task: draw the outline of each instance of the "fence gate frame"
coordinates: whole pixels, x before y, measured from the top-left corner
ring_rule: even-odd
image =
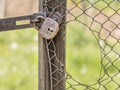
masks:
[[[38,55],[39,53],[38,57],[39,61],[38,62],[38,68],[39,66],[38,73],[38,90],[51,90],[50,84],[51,85],[50,79],[51,77],[50,78],[49,66],[48,61],[48,57],[45,56],[47,56],[45,39],[42,38],[40,34],[38,34],[39,39],[38,42]],[[65,54],[66,36],[65,25],[66,24],[62,23],[61,27],[58,34],[57,35],[53,40],[55,43],[56,48],[57,48],[56,52],[57,56],[62,63],[63,61],[64,68],[65,66],[65,61],[66,63],[65,58],[66,60]],[[45,6],[45,5],[50,6],[48,5],[56,7],[59,5],[56,0],[39,0],[39,12],[47,13],[46,8],[50,9],[50,8]],[[56,10],[59,11],[62,15],[66,15],[65,12],[66,14],[66,0],[58,0],[65,3],[63,5],[64,8],[61,7]],[[61,82],[58,83],[60,84],[64,84],[64,89],[59,88],[61,87],[53,88],[51,89],[54,90],[66,90],[65,87],[65,80]],[[62,19],[63,22],[66,20],[66,16],[64,16]],[[46,2],[51,2],[49,3]],[[64,69],[65,71],[65,68]],[[64,74],[65,76],[65,73]],[[58,77],[59,79],[59,76]]]

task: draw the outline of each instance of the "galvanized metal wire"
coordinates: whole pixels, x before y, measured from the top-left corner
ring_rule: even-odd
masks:
[[[65,84],[62,84],[61,86],[60,82],[66,80],[66,90],[78,90],[79,87],[79,90],[120,90],[120,77],[119,79],[120,73],[120,28],[120,1],[118,0],[71,0],[67,1],[72,3],[72,6],[69,8],[63,7],[64,2],[65,4],[64,0],[54,0],[57,4],[56,8],[48,4],[53,0],[45,0],[47,1],[43,4],[47,12],[53,12],[53,13],[59,8],[63,8],[67,11],[65,12],[67,13],[63,14],[63,17],[67,16],[69,17],[68,21],[64,21],[62,22],[66,24],[65,25],[73,21],[76,21],[84,26],[86,26],[92,32],[98,43],[101,53],[101,61],[100,59],[101,66],[100,75],[98,80],[96,80],[96,83],[90,85],[84,84],[80,81],[75,80],[70,73],[69,75],[67,72],[65,76],[64,74],[66,71],[64,66],[62,62],[61,63],[56,54],[56,52],[57,48],[56,48],[54,40],[46,40],[46,45],[48,57],[49,61],[48,60],[50,71],[51,90],[55,90],[55,87],[60,88],[60,90],[64,90]],[[74,14],[75,9],[76,10],[78,11],[77,14]],[[84,19],[83,18],[84,16],[87,21],[86,23]],[[114,70],[114,73],[111,73],[111,70]],[[115,86],[111,88],[110,87],[111,85]],[[58,78],[59,76],[59,80]]]

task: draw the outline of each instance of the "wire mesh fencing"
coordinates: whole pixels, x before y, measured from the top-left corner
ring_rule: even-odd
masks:
[[[120,44],[120,1],[118,0],[71,0],[67,1],[67,10],[65,6],[64,8],[65,1],[63,0],[54,0],[57,6],[50,4],[52,0],[48,0],[43,4],[44,6],[46,11],[49,12],[53,12],[53,13],[61,8],[67,11],[63,14],[63,18],[65,18],[65,16],[67,16],[67,20],[65,21],[63,20],[64,25],[66,25],[70,23],[75,21],[79,24],[85,26],[93,34],[95,38],[98,43],[100,49],[101,55],[101,60],[98,62],[101,64],[101,68],[99,72],[99,77],[96,81],[95,83],[90,84],[86,84],[76,80],[70,74],[66,73],[65,68],[63,62],[60,61],[56,53],[57,48],[56,48],[54,40],[49,40],[51,41],[46,40],[46,45],[49,62],[50,79],[51,85],[51,90],[58,90],[55,88],[60,88],[60,90],[64,90],[65,86],[66,88],[66,90],[120,90]],[[66,81],[66,85],[64,84],[60,84],[60,82],[63,82]]]

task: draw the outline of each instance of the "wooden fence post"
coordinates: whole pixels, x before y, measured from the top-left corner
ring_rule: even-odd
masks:
[[[38,86],[38,90],[51,90],[50,87],[51,83],[50,85],[50,75],[49,70],[48,59],[46,50],[45,41],[40,35],[38,35],[39,37],[39,43],[38,41],[39,45],[38,43],[39,47],[39,69],[38,74],[39,72],[38,76],[39,78],[38,82],[39,80]],[[60,30],[56,37],[54,39],[55,44],[56,48],[56,54],[58,58],[60,61],[61,62],[62,62],[64,66],[65,67],[65,50],[66,37],[65,24],[64,26],[62,22],[62,24]],[[55,10],[59,11],[62,15],[66,15],[65,14],[66,10],[65,7],[66,9],[66,0],[53,0],[49,1],[48,6],[51,6],[56,7],[62,3],[63,1],[64,3],[65,4],[61,4],[63,5]],[[44,12],[43,2],[44,3],[48,1],[48,0],[39,0],[39,10],[40,12]],[[60,85],[63,85],[62,89],[60,88],[62,87],[53,88],[53,90],[60,90],[65,90],[65,80],[64,80],[60,82]],[[48,10],[51,12],[53,11],[50,11],[52,9],[48,7]],[[63,21],[65,21],[66,17],[64,16],[63,19]],[[55,74],[58,76],[55,76],[59,78],[58,79],[60,78],[59,75]],[[65,78],[65,74],[64,72],[64,76]],[[58,1],[61,3],[56,2]],[[64,69],[65,71],[65,69],[64,67]]]

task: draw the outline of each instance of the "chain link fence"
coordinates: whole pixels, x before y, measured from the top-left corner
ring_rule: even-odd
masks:
[[[67,16],[67,20],[64,22],[63,20],[64,25],[66,25],[70,23],[75,21],[79,24],[81,25],[81,24],[87,28],[91,31],[95,38],[98,43],[101,53],[101,59],[99,63],[101,64],[101,70],[99,71],[100,73],[98,80],[97,79],[95,83],[89,85],[76,80],[69,74],[65,71],[64,63],[60,61],[56,53],[57,48],[56,48],[54,40],[49,40],[51,41],[46,40],[46,45],[49,62],[50,79],[51,85],[51,90],[58,90],[55,88],[60,88],[60,90],[64,90],[65,86],[66,88],[66,90],[120,90],[120,44],[120,1],[118,0],[71,0],[67,1],[67,10],[64,6],[65,2],[62,0],[55,0],[53,1],[57,3],[57,5],[55,8],[54,5],[50,4],[52,0],[48,0],[43,4],[45,8],[45,9],[47,12],[51,12],[52,11],[53,13],[59,9],[60,8],[62,8],[66,10],[66,13],[62,14],[64,19],[66,15]],[[64,83],[62,84],[59,83],[66,81],[66,86]]]

